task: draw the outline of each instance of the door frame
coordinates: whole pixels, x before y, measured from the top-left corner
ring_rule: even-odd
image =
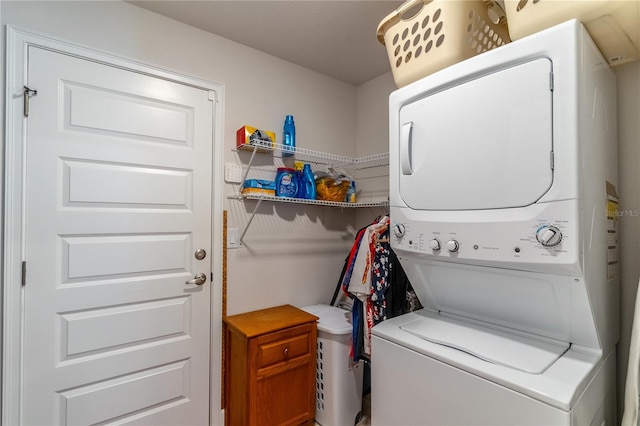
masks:
[[[211,286],[210,385],[209,418],[211,424],[222,424],[223,414],[221,403],[222,286],[223,268],[222,258],[223,244],[223,127],[224,85],[180,74],[128,58],[122,57],[28,30],[8,25],[6,35],[5,101],[4,180],[2,262],[2,341],[1,345],[2,367],[1,410],[0,424],[20,424],[22,353],[22,338],[23,290],[21,284],[24,255],[24,183],[25,169],[26,120],[23,116],[23,89],[27,76],[27,48],[33,46],[186,85],[209,91],[210,97],[215,104],[213,120],[212,197],[212,272]]]

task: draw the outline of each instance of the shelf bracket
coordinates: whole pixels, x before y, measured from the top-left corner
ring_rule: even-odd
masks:
[[[242,245],[243,241],[243,239],[251,224],[260,205],[262,201],[262,199],[258,199],[257,203],[248,221],[245,225],[244,229],[239,239],[240,244]]]
[[[262,201],[260,198],[257,203],[249,219],[244,228],[239,240],[240,245],[242,245],[244,236],[248,230]],[[255,155],[258,150],[257,144],[253,149],[250,159],[247,165],[246,171],[244,173],[242,180],[243,184],[246,180],[248,175],[255,157]]]
[[[258,149],[258,148],[257,144],[252,151],[252,153],[249,161],[247,165],[246,171],[245,171],[242,179],[242,183],[244,183],[245,182],[250,170],[252,166],[252,163],[255,157],[255,155]]]

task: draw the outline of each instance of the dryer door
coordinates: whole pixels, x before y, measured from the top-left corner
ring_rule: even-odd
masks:
[[[520,207],[534,203],[546,193],[553,182],[551,60],[541,58],[442,89],[437,88],[418,100],[400,109],[400,141],[398,145],[400,164],[400,195],[409,208],[417,210],[466,210]]]

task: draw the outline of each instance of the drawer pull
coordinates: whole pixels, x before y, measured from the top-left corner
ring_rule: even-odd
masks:
[[[289,354],[289,349],[290,348],[286,347],[284,349],[284,354],[285,358],[288,358]]]

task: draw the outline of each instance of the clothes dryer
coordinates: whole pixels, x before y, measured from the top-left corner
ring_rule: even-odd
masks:
[[[372,329],[372,424],[377,425],[564,425],[615,424],[615,345],[618,339],[617,172],[615,78],[583,26],[575,19],[462,62],[395,91],[390,97],[390,181],[391,243],[425,309],[382,322]]]

